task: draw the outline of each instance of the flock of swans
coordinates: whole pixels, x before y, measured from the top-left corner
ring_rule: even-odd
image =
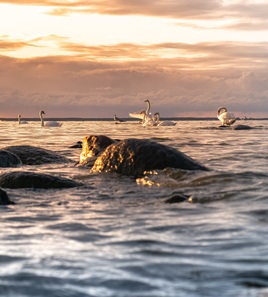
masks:
[[[149,100],[147,99],[148,100],[143,101],[147,103],[147,109],[140,112],[130,113],[129,114],[131,117],[140,119],[142,120],[141,122],[142,126],[172,126],[176,125],[176,122],[170,121],[160,121],[160,116],[159,112],[156,112],[153,116],[150,112],[151,105]],[[228,127],[235,123],[236,122],[236,118],[234,114],[230,112],[228,112],[226,107],[219,107],[217,111],[217,117],[221,123],[221,127]]]
[[[59,127],[63,124],[61,123],[60,123],[56,121],[49,121],[45,122],[43,116],[44,114],[45,116],[45,112],[42,109],[39,113],[39,115],[41,122],[41,127]],[[28,122],[24,120],[21,119],[21,115],[19,113],[18,117],[18,121],[20,125],[23,124],[28,124]]]
[[[143,101],[147,103],[147,107],[146,110],[142,110],[141,112],[133,113],[129,113],[130,116],[134,118],[137,118],[142,120],[141,122],[142,126],[175,126],[176,124],[176,122],[170,121],[160,121],[160,113],[158,112],[156,112],[153,116],[150,111],[151,105],[149,100],[147,99],[147,100]]]
[[[147,106],[146,110],[141,110],[143,111],[133,113],[129,113],[130,118],[131,117],[140,119],[143,127],[148,126],[175,126],[177,122],[171,121],[161,121],[159,112],[155,112],[153,116],[150,111],[151,107],[150,101],[148,99],[143,102],[147,102]],[[236,119],[233,113],[229,112],[228,112],[226,107],[220,107],[217,111],[217,117],[221,123],[221,127],[226,127],[230,126],[236,122]],[[45,115],[45,113],[42,109],[39,113],[39,115],[41,122],[41,127],[59,127],[63,124],[56,121],[44,121],[43,115]],[[23,124],[28,124],[28,122],[24,120],[21,119],[21,115],[19,113],[18,117],[18,121],[20,125]],[[125,121],[121,119],[114,115],[114,120],[118,122],[123,122]]]

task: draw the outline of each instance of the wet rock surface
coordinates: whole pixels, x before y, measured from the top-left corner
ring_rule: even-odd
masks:
[[[208,171],[208,168],[207,168],[176,149],[154,142],[148,140],[132,139],[126,139],[109,145],[105,150],[96,160],[90,172],[103,172],[101,171],[115,172],[127,175],[138,177],[142,176],[145,171],[156,169],[163,169],[168,167],[177,168],[188,170],[204,170]]]
[[[4,190],[0,188],[0,205],[11,205],[16,203],[14,202],[11,200],[10,200],[8,195]]]
[[[17,146],[9,146],[2,149],[18,156],[22,163],[26,165],[38,165],[50,163],[65,163],[72,162],[72,161],[64,157],[59,154],[49,150],[38,147],[26,145],[21,145]]]
[[[13,171],[11,172],[7,172],[0,175],[0,187],[5,188],[17,189],[20,188],[29,188],[50,189],[70,188],[80,186],[83,184],[77,182],[70,179],[59,177],[41,173],[17,171]]]
[[[94,163],[98,156],[110,145],[116,142],[115,141],[115,140],[103,135],[92,135],[85,137],[83,140],[82,147],[82,151],[80,155],[79,165],[84,166],[93,166]]]
[[[11,152],[10,152],[6,150],[1,149],[0,152],[0,167],[15,167],[22,164],[22,163],[19,157]]]

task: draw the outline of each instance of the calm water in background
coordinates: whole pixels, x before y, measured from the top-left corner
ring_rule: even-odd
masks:
[[[85,186],[73,189],[56,190],[6,189],[11,199],[15,201],[17,205],[0,207],[1,232],[0,237],[0,296],[46,296],[55,297],[114,296],[118,297],[141,296],[193,297],[198,296],[268,296],[268,133],[268,121],[256,121],[238,122],[255,128],[243,131],[226,129],[222,130],[216,129],[218,121],[179,121],[175,127],[142,127],[134,122],[115,125],[113,121],[95,122],[64,122],[60,128],[41,128],[38,122],[31,122],[27,125],[18,126],[16,122],[0,122],[0,148],[9,145],[29,144],[59,152],[75,161],[79,160],[80,149],[70,149],[69,146],[91,134],[101,134],[118,139],[133,137],[151,139],[176,148],[210,168],[212,172],[183,172],[171,169],[149,173],[144,178],[139,180],[114,174],[90,174],[88,169],[78,168],[71,164],[32,166],[9,169],[1,168],[1,173],[7,170],[23,170],[41,172],[68,177],[83,182]],[[164,200],[177,193],[183,193],[191,196],[192,203],[165,204]]]

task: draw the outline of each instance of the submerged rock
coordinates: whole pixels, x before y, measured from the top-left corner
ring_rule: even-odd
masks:
[[[169,204],[178,203],[184,202],[188,200],[191,196],[182,194],[176,194],[172,196],[164,201],[164,202]]]
[[[15,202],[14,202],[11,200],[10,200],[8,195],[4,190],[0,188],[0,205],[8,205],[15,204]]]
[[[253,129],[253,128],[247,125],[242,124],[239,124],[231,126],[226,125],[222,125],[217,128],[221,129],[237,130],[248,130]]]
[[[10,152],[6,150],[0,149],[0,167],[15,167],[21,164],[23,164],[22,163],[19,157],[11,152]]]
[[[131,139],[126,139],[108,146],[104,152],[99,156],[92,167],[91,172],[100,172],[104,171],[121,173],[121,174],[139,177],[143,175],[144,171],[147,171],[155,169],[163,169],[168,167],[177,168],[188,170],[208,170],[206,167],[200,164],[183,153],[175,149],[168,146],[147,140]]]
[[[83,185],[82,184],[66,178],[58,177],[46,174],[41,173],[29,172],[25,172],[13,171],[11,172],[7,172],[1,175],[0,176],[0,187],[16,189],[21,188],[30,188],[51,189],[70,188],[75,187]]]
[[[241,124],[239,124],[232,127],[234,128],[232,129],[237,130],[248,130],[253,129],[253,128],[247,125]]]
[[[68,147],[71,148],[82,148],[82,141],[77,141],[76,143]]]
[[[82,151],[80,155],[79,165],[86,166],[93,166],[94,163],[97,158],[107,147],[113,143],[115,143],[115,140],[103,135],[92,135],[85,137],[83,140],[82,147]]]
[[[38,165],[50,163],[63,163],[72,162],[72,161],[50,150],[45,149],[38,147],[26,145],[20,145],[16,146],[10,146],[3,148],[5,150],[14,154],[19,157],[19,158],[23,164],[28,165]]]

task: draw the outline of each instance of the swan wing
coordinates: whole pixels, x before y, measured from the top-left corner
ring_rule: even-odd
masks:
[[[129,116],[133,118],[143,119],[144,115],[139,112],[131,112],[133,113],[129,113]]]

